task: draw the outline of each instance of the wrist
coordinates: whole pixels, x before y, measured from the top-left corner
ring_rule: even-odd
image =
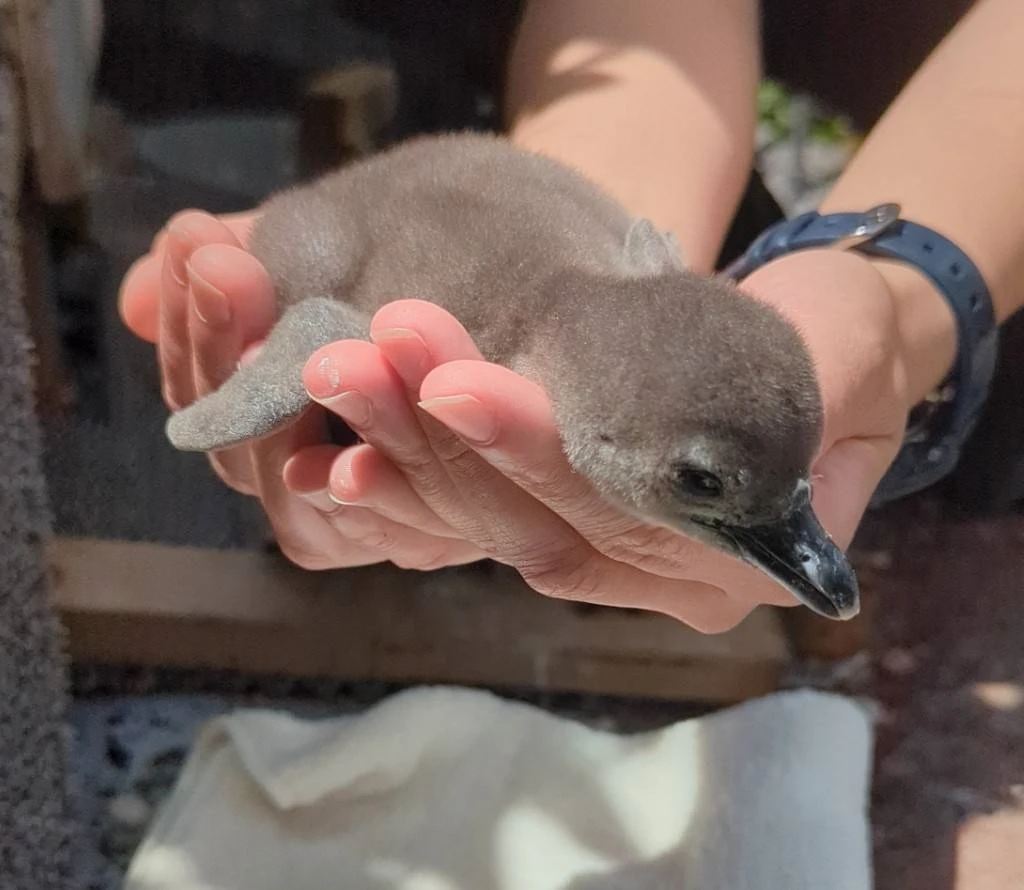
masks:
[[[999,338],[987,283],[972,258],[940,232],[901,217],[899,204],[887,203],[859,212],[822,213],[810,212],[769,227],[741,257],[727,267],[726,274],[741,281],[790,255],[832,255],[825,265],[832,280],[828,285],[833,304],[843,305],[843,295],[852,296],[857,307],[874,308],[873,320],[855,321],[852,325],[874,324],[875,354],[892,363],[899,402],[911,409],[901,449],[877,489],[873,503],[881,504],[933,485],[952,471],[982,414],[996,365]],[[850,331],[850,335],[871,343],[871,331]]]
[[[941,292],[930,279],[909,265],[896,261],[862,255],[864,260],[870,263],[884,279],[890,295],[895,316],[898,343],[906,376],[907,394],[911,405],[918,404],[937,388],[950,372],[956,358],[958,339],[955,316]]]

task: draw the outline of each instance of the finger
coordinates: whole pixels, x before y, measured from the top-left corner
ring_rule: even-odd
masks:
[[[323,514],[309,499],[292,493],[284,483],[284,467],[295,454],[304,449],[324,444],[323,415],[310,412],[282,431],[250,444],[253,483],[282,552],[292,561],[305,568],[315,570],[332,568],[344,565],[368,564],[379,559],[343,539],[326,521]]]
[[[400,377],[409,392],[418,394],[424,378],[435,366],[462,359],[475,360],[473,367],[484,359],[469,334],[456,318],[436,304],[411,299],[394,301],[378,311],[371,323],[371,338]],[[477,485],[483,468],[464,447],[463,443],[444,425],[421,419],[420,425],[432,450],[438,454],[446,456],[445,467],[450,476],[454,473],[459,476],[456,487],[465,490]],[[462,458],[457,465],[452,459],[453,455]]]
[[[540,387],[500,366],[481,363],[450,362],[430,373],[423,383],[424,408],[456,429],[492,465],[562,517],[605,555],[646,572],[670,578],[700,581],[725,590],[738,602],[793,605],[793,596],[768,576],[734,557],[706,545],[678,531],[638,521],[604,499],[583,477],[573,471],[565,456],[548,399]],[[499,431],[486,443],[473,435],[488,424],[473,415],[481,409],[491,415]]]
[[[298,495],[294,503],[276,499],[279,493],[274,485],[273,468],[279,455],[287,452],[283,441],[263,449],[260,466],[261,491],[284,552],[294,561],[309,568],[363,565],[387,560],[402,568],[428,570],[476,561],[486,555],[461,539],[441,538],[392,520],[367,507],[340,504],[332,499],[325,485],[331,464],[340,450],[331,445],[314,445],[295,452],[286,459],[282,475],[285,482]]]
[[[234,234],[241,246],[247,248],[253,226],[260,216],[261,210],[255,210],[221,215],[217,218]]]
[[[396,522],[438,537],[462,538],[426,506],[395,466],[371,446],[364,443],[347,448],[328,445],[316,446],[297,452],[289,460],[283,470],[285,484],[295,493],[319,493],[334,504],[366,507]]]
[[[335,504],[329,497],[330,474],[334,462],[343,452],[342,448],[329,443],[314,445],[296,450],[286,461],[282,468],[282,482],[294,494],[307,497],[316,495],[319,508],[326,511],[332,508]]]
[[[719,632],[731,628],[750,612],[751,604],[730,600],[720,588],[705,583],[653,577],[645,572],[610,558],[590,548],[570,526],[513,483],[516,494],[508,493],[499,508],[508,516],[517,516],[519,534],[526,534],[525,526],[535,517],[547,538],[546,546],[533,539],[537,558],[501,559],[515,566],[533,588],[545,594],[654,610],[668,614],[706,632]],[[384,306],[375,316],[370,333],[409,388],[414,390],[436,364],[481,357],[467,332],[451,315],[434,305],[406,299]],[[470,472],[460,479],[463,486],[473,489],[486,501],[486,489],[478,484],[479,468],[469,460]],[[444,461],[449,472],[459,478],[458,459]],[[574,560],[571,553],[582,544],[588,558]],[[489,366],[477,360],[463,363],[474,371]],[[511,506],[517,499],[524,509],[517,511]],[[433,434],[431,440],[438,448],[438,434]],[[544,524],[544,518],[553,518],[557,522]],[[418,352],[426,347],[426,359]],[[501,474],[501,483],[509,481]]]
[[[157,255],[162,253],[166,246],[167,232],[167,227],[165,226],[157,232],[151,242],[149,250],[149,255]],[[195,210],[181,211],[178,213],[191,212],[201,213],[203,211]]]
[[[420,388],[423,409],[469,442],[494,466],[535,497],[541,499],[589,538],[619,537],[635,526],[636,522],[604,502],[590,484],[581,476],[573,472],[565,456],[550,402],[542,387],[501,366],[482,362],[451,361],[438,367],[425,377]]]
[[[151,343],[156,343],[159,336],[159,310],[162,268],[162,256],[154,254],[148,254],[135,261],[124,276],[118,296],[118,311],[123,323],[139,338]]]
[[[159,336],[159,310],[162,264],[168,236],[168,226],[163,226],[153,238],[148,252],[133,263],[125,274],[119,291],[118,306],[122,321],[137,337],[156,344]],[[220,220],[235,237],[239,244],[247,244],[253,222],[259,215],[255,212],[221,215]],[[175,215],[168,225],[186,214],[203,214],[197,210],[187,210]]]
[[[169,222],[161,279],[159,315],[159,342],[158,349],[165,399],[172,410],[178,410],[195,400],[195,385],[192,360],[192,347],[189,331],[190,300],[188,288],[187,266],[192,254],[198,247],[212,243],[237,244],[237,240],[226,227],[210,215],[196,212],[188,212],[176,216]]]
[[[426,571],[483,560],[487,555],[467,541],[445,537],[438,537],[394,521],[369,508],[349,505],[340,505],[332,502],[333,506],[323,514],[329,525],[348,542],[366,553],[374,554],[378,560],[386,560],[401,568]]]
[[[425,301],[409,299],[394,301],[378,310],[371,322],[371,338],[404,385],[407,397],[418,400],[418,392],[425,375],[436,365],[461,358],[482,360],[482,356],[468,333],[458,320],[440,306]],[[462,493],[462,502],[477,500],[484,474],[496,482],[498,478],[494,473],[487,474],[484,462],[478,459],[452,431],[428,415],[418,412],[415,416],[422,435],[413,441],[424,456],[424,465],[428,454],[442,459],[433,461],[451,481],[453,490]],[[430,340],[430,347],[419,331],[424,331]]]
[[[544,389],[499,366],[481,363],[482,356],[463,325],[439,306],[415,300],[399,300],[380,309],[371,323],[371,336],[410,389],[429,399],[424,380],[439,381],[437,374],[465,372],[463,376],[474,384],[482,402],[493,408],[493,417],[471,421],[477,445],[500,417],[502,430],[483,454],[494,467],[563,518],[607,557],[668,578],[698,580],[736,593],[740,602],[753,603],[792,604],[793,596],[763,574],[738,560],[674,531],[641,523],[605,501],[567,462]],[[428,426],[424,427],[435,451],[451,451],[456,449]],[[457,382],[441,395],[457,393],[460,387]],[[446,371],[433,371],[440,364]]]
[[[388,304],[376,313],[371,325],[371,336],[405,381],[407,387],[424,397],[461,395],[459,379],[469,380],[492,416],[488,418],[464,418],[477,431],[494,428],[499,417],[502,421],[501,442],[493,442],[487,453],[490,463],[565,519],[612,558],[628,561],[644,569],[679,578],[691,576],[694,559],[706,549],[677,533],[645,526],[608,504],[568,465],[554,421],[550,403],[541,387],[499,366],[481,363],[482,357],[465,328],[441,307],[415,300],[401,300]],[[428,390],[422,388],[428,377],[439,390]],[[452,405],[450,409],[457,412],[464,406]],[[441,364],[444,371],[431,370]]]
[[[256,210],[217,215],[215,218],[231,232],[243,247],[247,246],[253,225],[260,215],[260,210]],[[192,207],[178,212],[153,238],[148,253],[153,254],[158,254],[164,249],[168,232],[168,227],[173,220],[186,214],[201,214],[205,216],[211,216],[204,211]]]
[[[177,411],[194,401],[195,396],[187,318],[188,296],[182,263],[180,280],[175,266],[181,253],[187,249],[181,246],[170,247],[163,255],[159,300],[157,354],[164,400],[170,410]],[[179,241],[172,235],[168,240],[170,244],[179,245]]]
[[[277,317],[273,284],[261,263],[239,247],[223,244],[212,244],[197,249],[188,263],[188,277],[192,304],[189,321],[192,344],[196,395],[201,396],[217,388],[234,372],[246,346],[267,336]]]
[[[550,514],[541,504],[526,504],[530,499],[471,451],[467,446],[428,417],[418,417],[398,376],[376,345],[361,341],[342,341],[319,350],[306,365],[305,382],[312,396],[328,409],[338,414],[359,436],[392,463],[427,507],[451,528],[497,558],[515,561],[517,547],[529,548],[529,544],[514,528],[524,507],[531,514]],[[455,448],[445,448],[436,438],[428,439],[422,426],[425,420],[434,423]],[[537,522],[559,521],[552,515],[533,519],[533,531],[540,527]]]
[[[351,543],[403,567],[424,570],[479,560],[486,556],[480,550],[457,536],[424,506],[397,471],[365,445],[344,449],[331,445],[320,445],[298,451],[288,460],[283,473],[286,486],[318,509],[330,524]],[[359,464],[358,454],[368,455],[376,468],[356,473],[356,477],[371,476],[360,481],[377,503],[386,502],[389,516],[379,507],[370,504],[367,495],[360,504],[339,503],[331,486],[330,478],[337,464],[354,455]],[[392,485],[392,480],[381,478],[381,472],[394,474],[400,484],[397,492],[380,491]],[[446,533],[440,536],[433,534],[427,525],[439,527]],[[420,512],[427,515],[428,522],[420,518]]]
[[[369,342],[350,340],[332,344],[317,351],[304,368],[304,382],[311,396],[329,410],[337,414],[357,434],[384,454],[410,482],[421,497],[427,491],[432,499],[431,506],[436,510],[437,501],[446,501],[449,509],[457,509],[460,499],[445,471],[431,449],[400,379],[377,347]]]
[[[241,248],[228,244],[216,243],[197,248],[187,263],[190,303],[189,336],[192,347],[192,366],[194,397],[199,398],[219,388],[234,372],[246,348],[255,338],[265,336],[274,323],[275,305],[273,286],[261,264]],[[232,488],[244,493],[254,494],[250,452],[247,444],[232,448],[222,449],[210,455],[211,464],[219,477]]]
[[[393,520],[439,537],[456,538],[462,537],[428,507],[413,489],[403,474],[382,454],[370,445],[365,443],[345,450],[332,465],[329,482],[330,496],[342,503],[365,505]]]
[[[478,405],[468,403],[434,406],[442,410],[429,412],[438,420],[441,413],[459,414],[463,422],[463,438],[487,449],[492,464],[580,528],[590,522],[607,529],[607,534],[618,535],[633,523],[600,501],[593,489],[569,468],[555,424],[549,399],[543,388],[503,367],[486,362],[461,323],[438,306],[407,299],[388,304],[376,313],[371,325],[371,336],[411,390],[424,402],[436,398],[455,399],[474,392]],[[500,435],[501,442],[488,440]]]
[[[409,390],[417,394],[425,375],[437,365],[456,360],[484,360],[468,332],[456,318],[438,305],[421,300],[407,299],[393,301],[378,310],[371,322],[370,332],[371,338],[395,369]]]
[[[517,569],[532,588],[548,596],[662,611],[709,633],[729,628],[749,611],[750,606],[730,601],[721,589],[706,584],[655,577],[598,553],[567,523],[464,446],[459,453],[441,454],[445,474],[438,478],[429,447],[414,441],[422,435],[399,382],[393,379],[378,390],[373,389],[389,376],[379,373],[381,362],[392,370],[374,344],[349,341],[320,349],[307,366],[306,384],[328,409],[334,407],[358,434],[391,459],[421,497],[445,521],[486,554]],[[364,411],[351,411],[345,395],[328,396],[328,391],[350,394],[357,391],[371,406],[353,403]]]
[[[419,420],[407,398],[402,382],[375,344],[359,341],[344,341],[319,349],[305,366],[304,381],[312,397],[340,416],[358,435],[389,459],[423,501],[450,526],[490,554],[515,561],[518,537],[503,525],[502,517],[524,505],[525,495],[497,474],[462,444],[460,454],[435,454],[425,436]],[[472,478],[468,503],[449,475],[453,469],[463,481]],[[459,465],[463,457],[474,463],[482,478],[473,478],[473,471]],[[512,497],[518,502],[492,509],[503,497]],[[550,512],[536,504],[529,513]],[[552,514],[545,522],[559,521]]]
[[[832,446],[815,467],[815,480],[813,490],[813,504],[820,521],[842,549],[848,548],[853,539],[875,491],[899,450],[899,441],[883,437],[870,439],[844,439]]]

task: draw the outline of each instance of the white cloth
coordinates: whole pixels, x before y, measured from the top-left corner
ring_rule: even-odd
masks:
[[[858,704],[838,696],[807,691],[781,693],[649,733],[629,735],[600,731],[487,693],[455,688],[422,687],[397,694],[358,716],[312,721],[272,711],[242,710],[206,725],[170,798],[137,852],[127,876],[125,890],[569,890],[871,890],[867,801],[872,733],[869,715]]]

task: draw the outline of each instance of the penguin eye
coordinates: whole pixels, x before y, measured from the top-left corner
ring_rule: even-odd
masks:
[[[723,493],[723,485],[719,477],[710,472],[686,466],[677,468],[675,475],[675,482],[678,488],[691,497],[704,498],[717,498]]]

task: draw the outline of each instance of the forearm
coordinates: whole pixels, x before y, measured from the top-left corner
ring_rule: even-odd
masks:
[[[515,142],[574,165],[633,211],[677,235],[690,263],[700,270],[711,271],[746,182],[752,164],[760,60],[757,0],[534,0],[528,4],[510,59],[505,121]]]
[[[1024,303],[1024,146],[1024,4],[1019,0],[982,0],[933,54],[881,120],[824,203],[823,212],[861,209],[890,200],[901,204],[904,217],[930,227],[957,243],[977,263],[991,290],[998,321],[1003,321]],[[952,361],[955,344],[951,317],[924,280],[903,271],[893,271],[901,297],[902,325],[915,356],[911,373],[926,388],[937,383]]]

